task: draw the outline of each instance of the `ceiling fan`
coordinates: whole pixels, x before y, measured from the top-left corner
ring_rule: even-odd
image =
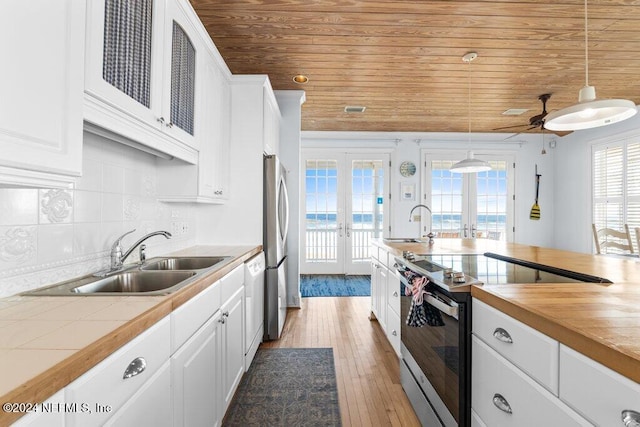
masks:
[[[544,119],[548,113],[546,109],[546,103],[550,98],[552,94],[541,94],[538,98],[542,103],[543,108],[541,113],[537,115],[530,117],[528,125],[519,125],[504,127],[496,128],[492,130],[503,130],[507,129],[520,128],[527,126],[529,127],[524,130],[531,130],[537,128],[543,128],[545,122]]]

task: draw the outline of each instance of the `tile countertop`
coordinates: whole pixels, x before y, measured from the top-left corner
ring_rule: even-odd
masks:
[[[234,260],[220,269],[169,295],[153,296],[12,296],[0,300],[0,402],[42,402],[97,364],[125,344],[233,269],[262,250],[262,246],[198,246],[165,255],[170,256],[235,256]],[[21,415],[0,412],[0,426],[11,422]]]
[[[475,253],[493,252],[512,257],[610,279],[614,284],[521,284],[472,286],[471,295],[494,307],[640,384],[640,260],[631,258],[618,258],[486,240],[460,239],[437,239],[432,247],[424,243],[405,243],[389,242],[379,239],[373,243],[401,257],[404,250],[418,254]]]

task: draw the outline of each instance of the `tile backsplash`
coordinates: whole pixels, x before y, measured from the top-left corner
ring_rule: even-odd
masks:
[[[11,295],[97,271],[108,266],[110,247],[117,237],[132,229],[137,231],[122,240],[125,249],[143,235],[154,230],[165,230],[172,233],[172,239],[168,240],[161,236],[155,236],[146,241],[148,258],[195,245],[195,207],[185,204],[169,204],[158,202],[156,157],[85,132],[83,160],[83,176],[77,180],[75,189],[0,188],[0,297]],[[126,263],[137,260],[138,253],[134,251]]]

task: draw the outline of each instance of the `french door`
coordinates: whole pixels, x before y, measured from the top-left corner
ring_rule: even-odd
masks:
[[[465,153],[441,153],[423,152],[424,168],[423,179],[424,185],[423,200],[432,210],[431,225],[427,218],[422,220],[423,235],[431,231],[441,238],[483,238],[506,241],[513,241],[514,235],[513,219],[514,213],[514,180],[513,155],[475,155],[490,163],[492,171],[464,174],[450,172],[449,168],[463,157]]]
[[[323,151],[303,152],[302,168],[305,172],[302,184],[302,192],[305,196],[305,209],[301,210],[302,214],[301,222],[303,232],[301,238],[303,247],[301,263],[301,274],[370,274],[370,251],[371,239],[382,236],[383,229],[387,227],[388,192],[388,154],[374,153],[340,153]]]

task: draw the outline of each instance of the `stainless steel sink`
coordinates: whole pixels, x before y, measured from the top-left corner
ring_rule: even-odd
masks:
[[[145,293],[166,290],[196,275],[196,272],[190,271],[146,272],[148,271],[128,271],[108,277],[83,285],[71,288],[70,292],[83,294],[94,293]]]
[[[394,243],[422,243],[423,241],[419,239],[415,238],[384,238],[383,241]]]
[[[89,275],[24,293],[23,295],[34,296],[83,296],[106,295],[165,295],[176,291],[191,283],[199,277],[217,270],[234,259],[229,256],[221,256],[217,257],[171,257],[150,259],[143,266],[131,265],[120,270],[101,276]]]
[[[196,270],[213,267],[218,264],[231,259],[233,257],[173,257],[171,258],[165,258],[155,261],[150,261],[141,267],[142,270]]]

